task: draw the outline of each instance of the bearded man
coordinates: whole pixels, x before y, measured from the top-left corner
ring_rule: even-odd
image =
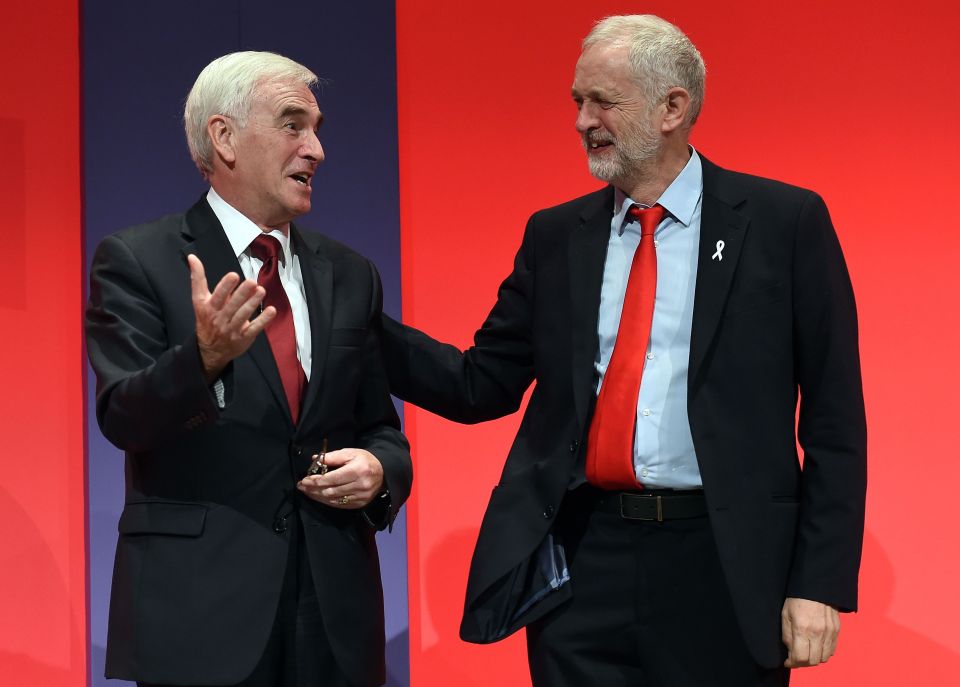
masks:
[[[515,261],[489,316],[465,353],[386,319],[384,347],[393,394],[453,420],[476,423],[515,411],[530,383],[537,383],[483,520],[469,576],[461,636],[468,641],[494,642],[525,626],[531,675],[536,686],[768,686],[788,684],[790,668],[824,663],[836,650],[840,611],[855,611],[865,500],[866,437],[854,297],[842,253],[823,200],[811,191],[719,168],[690,146],[689,137],[703,104],[705,68],[699,52],[678,28],[654,16],[618,16],[599,21],[584,41],[571,92],[591,172],[610,186],[531,216]]]

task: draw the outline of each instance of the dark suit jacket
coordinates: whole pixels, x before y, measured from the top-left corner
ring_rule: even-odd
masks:
[[[818,600],[845,610],[855,610],[865,499],[865,429],[854,298],[841,250],[823,201],[812,192],[765,179],[725,171],[703,159],[702,223],[690,350],[688,408],[692,434],[719,553],[745,638],[760,665],[779,666],[785,655],[780,636],[780,609],[786,595]],[[494,641],[505,616],[505,589],[550,530],[566,490],[581,474],[596,384],[597,328],[602,275],[613,207],[613,189],[609,187],[531,216],[511,275],[502,283],[495,306],[466,353],[386,320],[383,345],[393,394],[459,422],[479,422],[515,411],[532,380],[536,385],[483,520],[469,577],[461,636],[470,641]],[[513,631],[563,601],[569,585],[509,627]],[[802,472],[796,449],[797,436],[805,451]],[[722,260],[710,259],[722,239]],[[799,434],[794,426],[799,397]]]
[[[320,234],[291,230],[294,250],[299,257],[309,309],[312,338],[312,372],[298,426],[293,426],[272,352],[264,334],[222,374],[226,403],[221,411],[203,377],[197,345],[186,254],[195,253],[203,262],[211,290],[228,271],[243,274],[220,224],[204,199],[183,215],[174,215],[106,237],[94,255],[86,323],[88,353],[97,375],[97,419],[106,438],[125,451],[126,490],[112,586],[106,675],[151,683],[232,684],[243,679],[260,659],[274,620],[292,533],[292,518],[299,518],[329,640],[344,673],[359,685],[380,685],[384,680],[384,639],[382,595],[374,531],[359,511],[330,509],[300,496],[294,487],[327,437],[329,450],[346,447],[366,448],[381,461],[390,495],[390,512],[382,514],[385,527],[408,495],[413,477],[409,452],[390,399],[375,336],[382,304],[379,277],[370,261]]]

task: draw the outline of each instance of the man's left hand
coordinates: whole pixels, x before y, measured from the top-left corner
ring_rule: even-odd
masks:
[[[332,507],[344,509],[357,509],[365,507],[381,492],[384,482],[382,465],[374,455],[364,449],[347,448],[326,453],[324,462],[331,470],[324,475],[315,475],[306,477],[298,483],[297,488],[309,498]]]
[[[786,598],[781,614],[782,628],[782,639],[788,650],[788,657],[784,664],[788,668],[794,668],[812,666],[824,663],[835,654],[840,627],[840,619],[838,611],[831,606],[819,602],[797,598]]]

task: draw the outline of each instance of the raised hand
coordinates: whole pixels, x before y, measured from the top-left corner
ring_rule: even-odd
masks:
[[[187,257],[191,278],[192,301],[195,314],[198,345],[207,382],[212,384],[229,362],[246,351],[257,336],[277,314],[273,306],[266,307],[254,320],[249,319],[260,306],[265,295],[265,289],[252,280],[241,280],[239,274],[231,273],[224,276],[211,294],[208,287],[203,266],[199,258],[192,254]]]

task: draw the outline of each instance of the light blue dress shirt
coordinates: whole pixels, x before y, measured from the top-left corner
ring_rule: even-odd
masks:
[[[700,231],[703,183],[701,161],[691,147],[691,158],[657,202],[667,210],[654,235],[657,258],[657,279],[654,314],[638,400],[634,460],[637,479],[648,488],[694,489],[702,485],[688,420],[687,393],[689,354]],[[603,276],[598,326],[599,356],[595,366],[598,376],[598,392],[612,354],[618,330],[623,302],[633,257],[641,237],[640,224],[628,216],[628,209],[636,203],[618,189],[615,194],[615,205]]]

